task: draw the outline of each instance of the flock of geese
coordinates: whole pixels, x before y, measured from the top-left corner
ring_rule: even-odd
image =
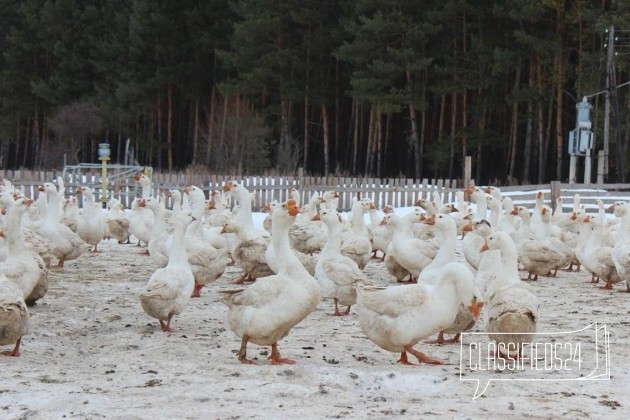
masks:
[[[238,182],[230,181],[208,198],[196,185],[152,197],[151,180],[143,174],[136,175],[142,193],[129,210],[112,198],[105,213],[87,186],[77,189],[77,196],[66,199],[63,182],[41,184],[36,202],[23,196],[5,179],[0,186],[0,345],[15,345],[6,355],[18,357],[21,337],[28,332],[28,308],[44,296],[48,288],[48,272],[88,252],[99,252],[98,243],[106,237],[128,244],[132,236],[147,247],[145,253],[156,266],[139,298],[143,311],[159,321],[162,330],[170,333],[172,318],[182,312],[191,298],[200,297],[202,289],[221,277],[229,264],[236,264],[244,273],[231,283],[248,286],[216,290],[228,308],[227,323],[242,341],[237,359],[243,363],[256,363],[247,357],[247,344],[271,346],[270,362],[274,364],[291,364],[295,361],[281,357],[277,343],[318,306],[322,298],[328,298],[335,316],[350,316],[354,305],[360,326],[368,338],[384,350],[400,354],[399,363],[410,364],[408,352],[420,362],[435,364],[442,362],[414,349],[415,344],[436,334],[435,343],[457,343],[461,333],[473,327],[483,309],[488,336],[499,344],[497,357],[518,358],[520,350],[536,331],[539,304],[534,283],[541,276],[555,276],[558,270],[585,270],[591,273],[591,281],[609,290],[616,283],[626,281],[626,291],[630,291],[630,236],[622,234],[630,229],[630,204],[619,201],[608,209],[617,217],[607,217],[601,200],[597,216],[587,215],[575,195],[572,212],[564,213],[561,200],[553,213],[539,192],[533,212],[516,205],[496,187],[466,189],[474,206],[464,200],[464,191],[458,192],[456,203],[443,204],[439,196],[420,200],[404,215],[388,206],[379,211],[369,198],[355,199],[348,215],[337,212],[338,194],[333,191],[312,195],[301,209],[300,192],[291,189],[288,201],[269,203],[262,229],[253,224],[252,194]],[[370,260],[385,266],[391,285],[378,287],[363,271]],[[172,199],[172,208],[165,209],[166,195]],[[522,280],[519,271],[527,271],[527,281]],[[461,248],[465,262],[456,256]]]

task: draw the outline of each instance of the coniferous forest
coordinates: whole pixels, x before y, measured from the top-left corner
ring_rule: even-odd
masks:
[[[97,162],[98,143],[110,143],[113,162],[122,162],[128,144],[139,162],[165,171],[200,165],[219,173],[293,173],[298,166],[315,175],[346,174],[384,177],[461,178],[465,156],[473,156],[473,176],[479,182],[539,183],[568,178],[567,133],[576,126],[576,102],[588,95],[597,150],[602,150],[606,125],[609,129],[609,181],[626,182],[629,173],[630,111],[630,33],[630,3],[626,0],[379,0],[0,0],[0,163],[3,168],[58,168],[66,162]],[[610,98],[610,112],[606,114],[606,97]]]

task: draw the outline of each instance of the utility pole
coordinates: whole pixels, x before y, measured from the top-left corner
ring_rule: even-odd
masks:
[[[608,34],[607,49],[607,61],[606,84],[605,106],[603,151],[604,151],[604,166],[603,171],[604,177],[607,177],[609,173],[609,148],[610,126],[611,99],[612,87],[615,82],[612,80],[611,69],[614,69],[614,25],[607,29]]]

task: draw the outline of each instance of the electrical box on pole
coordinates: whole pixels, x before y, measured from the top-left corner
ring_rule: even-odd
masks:
[[[571,156],[590,156],[593,146],[594,134],[592,130],[592,124],[590,120],[590,112],[591,106],[585,96],[583,100],[576,105],[577,111],[577,119],[576,128],[569,132],[568,151]]]

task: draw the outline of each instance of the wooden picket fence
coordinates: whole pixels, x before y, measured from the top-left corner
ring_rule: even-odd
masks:
[[[255,195],[253,210],[258,211],[266,204],[274,200],[282,201],[289,198],[289,188],[298,189],[302,194],[302,205],[307,202],[312,194],[332,190],[340,193],[339,208],[344,211],[350,210],[354,197],[369,197],[379,209],[387,204],[397,207],[411,207],[420,198],[433,200],[434,193],[438,193],[443,203],[456,202],[456,192],[463,190],[464,180],[456,180],[392,178],[383,179],[367,177],[319,177],[305,176],[301,170],[295,176],[249,176],[221,175],[197,170],[181,172],[152,172],[152,194],[156,197],[170,189],[181,189],[189,185],[195,185],[204,190],[208,198],[210,190],[218,190],[230,179],[242,184]],[[523,205],[529,208],[534,206],[537,192],[543,192],[545,203],[555,208],[555,197],[562,197],[564,211],[569,211],[572,207],[574,194],[580,194],[581,202],[589,212],[595,212],[597,208],[596,200],[601,199],[607,206],[618,200],[630,200],[630,184],[609,184],[599,185],[567,184],[554,181],[550,184],[511,186],[500,188],[504,195],[510,195],[516,205]],[[0,172],[0,178],[10,180],[26,197],[35,198],[38,193],[36,188],[44,182],[50,182],[62,175],[62,171],[47,171],[5,170]],[[107,196],[117,198],[127,206],[141,193],[139,187],[132,176],[109,184]],[[80,179],[65,179],[66,195],[74,195],[76,188],[82,184],[93,188],[97,201],[102,197],[101,178],[100,170],[82,172]],[[167,198],[167,206],[171,205]]]

